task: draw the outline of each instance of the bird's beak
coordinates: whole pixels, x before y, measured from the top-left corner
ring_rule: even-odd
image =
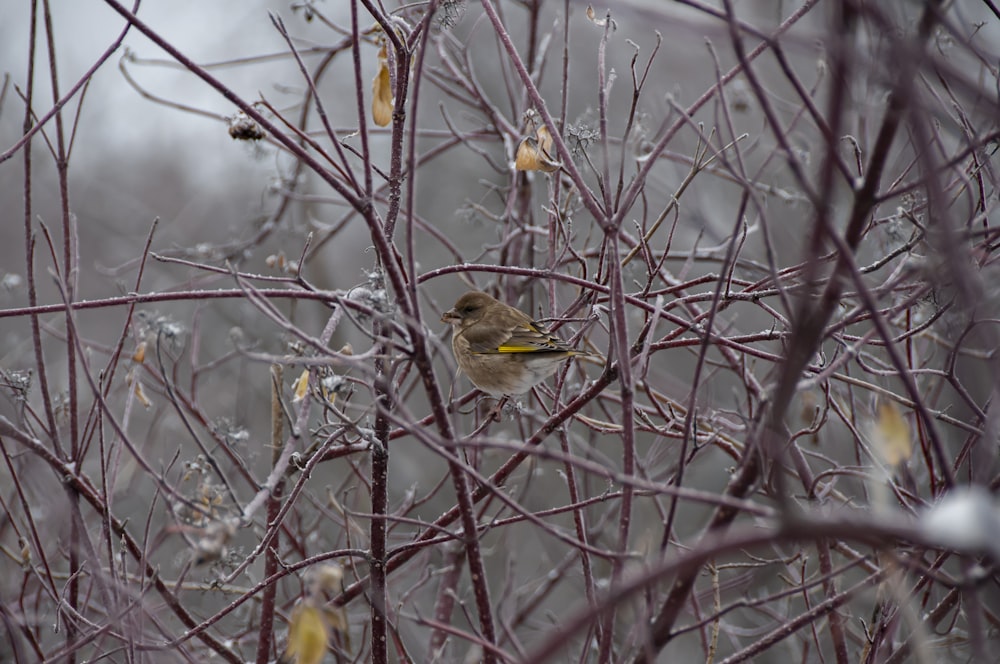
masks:
[[[462,319],[455,310],[452,309],[445,312],[442,316],[441,321],[445,323],[453,324],[458,322]]]

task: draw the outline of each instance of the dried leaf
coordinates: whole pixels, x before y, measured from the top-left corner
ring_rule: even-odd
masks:
[[[347,614],[342,607],[329,606],[324,604],[326,594],[334,595],[343,591],[343,570],[339,565],[331,563],[312,568],[308,574],[310,596],[306,603],[311,606],[322,606],[322,617],[324,625],[343,637],[349,650],[350,644]]]
[[[892,402],[884,402],[879,405],[877,419],[872,428],[872,438],[878,452],[886,463],[890,465],[897,465],[909,459],[913,451],[912,439],[909,424],[896,404]]]
[[[137,368],[133,367],[126,373],[125,380],[126,384],[132,386],[133,393],[139,402],[147,409],[153,405],[146,395],[140,380],[137,379]]]
[[[531,137],[525,137],[518,146],[515,158],[515,168],[520,171],[539,170],[538,165],[538,148],[535,139]]]
[[[136,381],[134,385],[135,396],[142,405],[146,408],[150,408],[153,404],[146,395],[143,387],[141,382]]]
[[[294,383],[293,395],[293,402],[300,402],[307,396],[308,392],[309,371],[307,368]]]
[[[553,172],[559,169],[561,164],[552,157],[552,147],[553,139],[546,125],[540,125],[536,131],[535,137],[525,137],[519,145],[515,157],[515,169],[524,171],[537,170],[545,172]]]
[[[309,604],[303,603],[294,610],[289,626],[289,633],[288,642],[285,652],[285,659],[296,664],[319,664],[325,655],[329,639],[324,617],[320,610]]]
[[[284,271],[287,263],[287,259],[283,251],[280,251],[276,254],[269,255],[265,260],[267,267]]]
[[[610,20],[612,30],[615,30],[617,27],[615,22],[609,18],[599,19],[596,17],[596,13],[591,5],[588,5],[586,12],[587,18],[596,25],[600,27],[604,27],[607,26]]]
[[[373,82],[373,92],[372,111],[374,123],[379,126],[387,126],[392,122],[393,106],[393,98],[391,86],[391,78],[388,64],[386,47],[384,43],[378,54],[378,72]]]
[[[550,131],[546,125],[540,125],[536,131],[536,135],[538,146],[541,150],[544,156],[551,160],[552,160],[551,154],[552,156],[553,140]]]

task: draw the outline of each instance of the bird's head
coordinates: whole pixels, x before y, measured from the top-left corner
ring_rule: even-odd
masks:
[[[476,291],[471,291],[460,297],[453,307],[442,315],[442,321],[450,324],[456,329],[463,329],[479,321],[486,314],[487,310],[496,300],[484,292]]]

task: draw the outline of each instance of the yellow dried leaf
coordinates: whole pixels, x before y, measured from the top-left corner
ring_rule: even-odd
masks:
[[[600,27],[604,27],[608,25],[610,18],[598,19],[595,11],[591,5],[588,5],[586,12],[586,16],[591,22]],[[616,30],[616,24],[612,19],[611,24],[611,28]]]
[[[552,158],[552,147],[553,139],[546,125],[540,125],[536,131],[535,137],[525,137],[519,145],[515,157],[515,169],[520,170],[539,170],[545,172],[554,172],[560,168],[560,163]]]
[[[144,389],[141,382],[136,381],[134,385],[135,396],[144,407],[148,409],[153,405],[152,403],[145,394]]]
[[[137,363],[143,363],[145,355],[147,342],[143,341],[138,344],[138,345],[131,359]]]
[[[890,465],[897,465],[909,459],[912,454],[913,448],[912,439],[909,424],[896,404],[892,402],[884,402],[879,405],[877,418],[872,429],[872,438],[878,452],[886,463]]]
[[[269,255],[265,260],[267,267],[272,269],[276,268],[279,270],[285,270],[287,263],[287,259],[283,251],[280,251],[276,254]]]
[[[539,170],[538,165],[538,149],[536,141],[531,137],[525,137],[518,146],[515,158],[515,168],[520,171]]]
[[[307,368],[294,383],[293,395],[293,402],[299,402],[307,396],[308,392],[309,371]]]
[[[323,614],[314,606],[307,604],[302,604],[294,610],[290,621],[288,642],[285,652],[285,659],[296,664],[319,664],[325,655],[328,643],[328,636],[327,629]]]
[[[372,111],[374,123],[379,126],[387,126],[392,122],[393,106],[393,98],[391,86],[391,79],[385,45],[383,45],[378,55],[378,71],[373,82],[373,92]]]
[[[553,143],[552,137],[546,125],[540,125],[536,131],[536,137],[538,142],[538,146],[542,151],[545,156],[551,159]]]
[[[323,398],[326,402],[332,406],[336,401],[337,393],[328,389],[325,384],[321,383],[320,388]]]

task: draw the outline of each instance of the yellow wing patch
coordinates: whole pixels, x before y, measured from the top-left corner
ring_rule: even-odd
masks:
[[[506,344],[498,347],[496,352],[503,353],[522,353],[533,352],[541,350],[546,350],[545,348],[534,345],[514,345]]]

